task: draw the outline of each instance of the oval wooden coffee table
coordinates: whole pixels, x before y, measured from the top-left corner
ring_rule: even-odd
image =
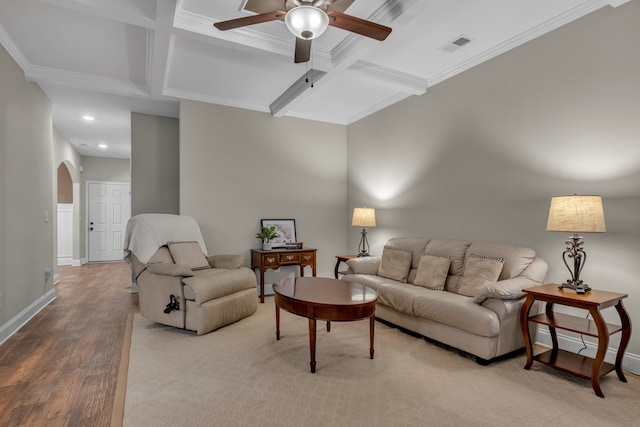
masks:
[[[296,278],[289,278],[276,282],[273,286],[276,315],[276,339],[280,340],[280,309],[309,319],[310,363],[311,372],[315,374],[316,362],[315,356],[316,350],[316,320],[327,321],[327,331],[330,331],[330,321],[354,321],[370,318],[370,359],[374,359],[375,306],[378,296],[374,290],[363,285],[346,281],[320,277],[298,277]]]

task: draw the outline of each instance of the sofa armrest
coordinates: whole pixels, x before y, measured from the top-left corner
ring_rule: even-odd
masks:
[[[522,292],[522,289],[540,285],[544,282],[548,268],[548,264],[542,258],[536,257],[532,263],[522,272],[520,276],[505,280],[495,282],[479,290],[478,294],[474,298],[474,302],[480,304],[489,298],[493,298],[505,300],[510,300],[519,299],[525,297],[525,293]]]
[[[220,268],[224,269],[233,270],[237,269],[243,266],[244,260],[244,256],[240,255],[215,255],[207,257],[207,260],[212,268]]]
[[[493,298],[505,300],[515,300],[523,298],[526,294],[521,289],[539,285],[540,284],[526,277],[519,276],[514,278],[495,282],[479,290],[477,295],[474,298],[474,302],[478,304],[482,303],[487,299]]]
[[[370,256],[368,257],[362,257],[354,258],[347,260],[347,264],[349,267],[349,273],[356,274],[373,275],[377,275],[379,267],[381,260],[381,256]]]
[[[156,263],[147,265],[147,270],[151,273],[169,276],[182,277],[190,277],[194,275],[193,271],[189,268],[185,266],[177,264],[163,263]]]

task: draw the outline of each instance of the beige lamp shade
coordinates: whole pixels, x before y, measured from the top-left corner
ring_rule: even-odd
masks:
[[[352,226],[365,227],[376,227],[375,213],[375,209],[371,208],[354,208],[352,220]]]
[[[577,233],[582,232],[606,232],[606,227],[601,196],[593,195],[567,195],[563,196],[553,196],[551,200],[546,231],[560,231]]]

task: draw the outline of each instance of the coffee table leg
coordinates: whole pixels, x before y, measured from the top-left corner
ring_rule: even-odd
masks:
[[[330,332],[331,330],[331,323],[332,322],[328,321],[326,323],[326,328],[327,332]]]
[[[316,320],[312,318],[309,318],[309,326],[310,348],[310,359],[311,357],[310,365],[311,373],[315,373],[316,365],[316,358],[315,360],[316,352]]]
[[[375,316],[372,315],[370,318],[370,359],[374,359],[374,341],[375,321]]]
[[[276,324],[276,337],[278,341],[280,338],[280,310],[278,305],[276,304],[275,304]]]

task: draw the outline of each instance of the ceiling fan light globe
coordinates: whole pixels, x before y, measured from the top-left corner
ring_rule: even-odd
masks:
[[[285,23],[290,32],[299,38],[306,39],[313,39],[322,35],[327,28],[329,23],[329,18],[323,10],[313,6],[298,6],[288,11],[285,17]]]

